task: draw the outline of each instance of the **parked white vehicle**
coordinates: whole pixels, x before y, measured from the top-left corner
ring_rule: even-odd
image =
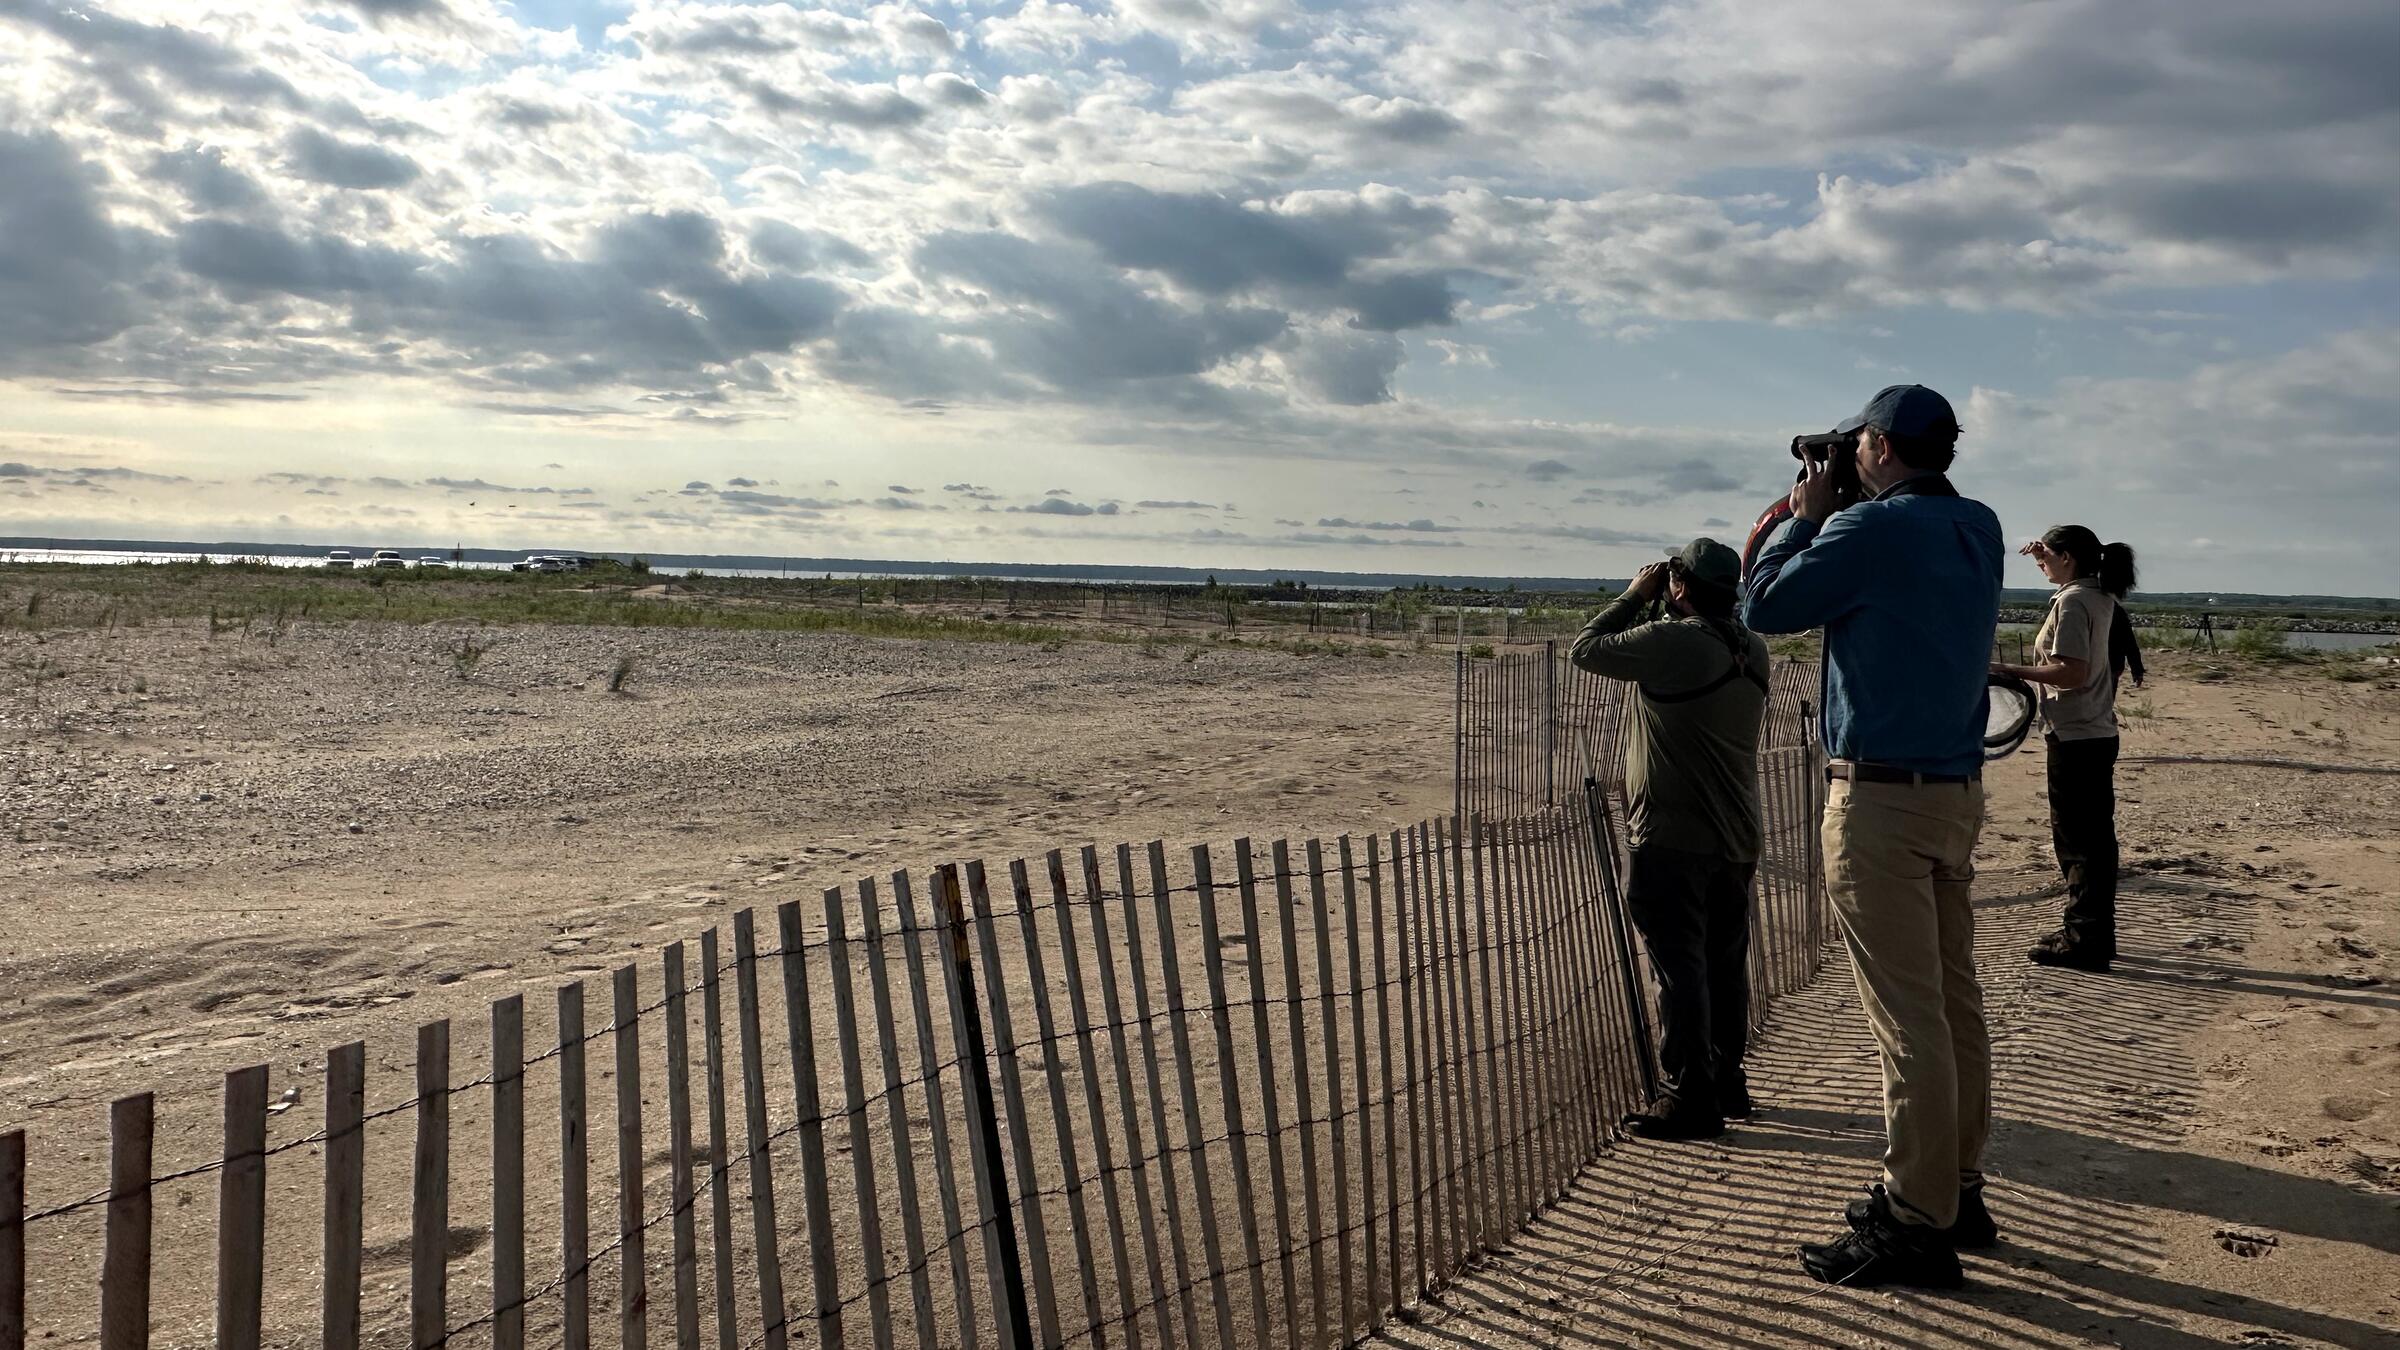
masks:
[[[557,573],[567,570],[567,562],[555,556],[547,555],[531,555],[520,562],[511,566],[513,571],[528,572]]]
[[[416,566],[421,569],[449,569],[450,563],[446,560],[436,555],[426,555],[418,558]]]
[[[342,549],[335,549],[328,552],[322,565],[331,569],[349,570],[355,566],[355,559],[350,551]]]
[[[388,549],[378,549],[366,564],[369,568],[380,569],[405,569],[407,565],[405,558],[396,550]]]

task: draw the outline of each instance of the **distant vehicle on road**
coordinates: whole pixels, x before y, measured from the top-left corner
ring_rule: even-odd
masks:
[[[435,555],[424,555],[417,559],[416,566],[421,569],[447,569],[451,566],[447,560]]]
[[[327,554],[322,565],[330,569],[348,570],[355,566],[354,555],[347,549],[333,549]]]
[[[380,549],[375,551],[366,565],[374,569],[405,569],[408,565],[406,560],[397,550],[387,549]]]
[[[526,572],[556,573],[568,570],[569,561],[553,555],[532,555],[519,562],[511,565],[511,571]]]

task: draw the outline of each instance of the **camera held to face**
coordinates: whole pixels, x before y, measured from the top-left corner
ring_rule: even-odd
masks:
[[[1829,475],[1844,508],[1855,503],[1865,495],[1857,467],[1856,454],[1861,432],[1851,431],[1794,436],[1789,450],[1801,466],[1795,478],[1796,482],[1807,477],[1812,465],[1821,465]]]

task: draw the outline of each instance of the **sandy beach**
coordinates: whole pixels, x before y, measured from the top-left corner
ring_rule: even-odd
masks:
[[[364,1039],[379,1073],[404,1081],[413,1026],[608,969],[745,905],[766,905],[893,869],[1163,837],[1169,845],[1393,830],[1441,813],[1449,804],[1451,654],[1391,642],[1382,656],[1305,654],[1225,644],[974,643],[770,633],[499,627],[463,679],[451,625],[300,624],[270,644],[179,621],[129,630],[0,631],[0,827],[11,841],[0,877],[0,1105],[33,1139],[33,1206],[80,1195],[99,1174],[107,1102],[138,1088],[159,1093],[161,1167],[209,1157],[221,1074],[251,1062],[304,1089],[335,1041]],[[1612,1151],[1568,1205],[1407,1333],[1421,1344],[2219,1344],[2400,1344],[2400,854],[2400,777],[2255,765],[2130,763],[2120,772],[2129,958],[2096,983],[2028,969],[2017,953],[2055,907],[2036,748],[1998,767],[1981,862],[1996,1036],[2006,1048],[1996,1172],[2009,1192],[2007,1273],[1951,1298],[1813,1292],[1787,1259],[1864,1177],[1875,1129],[1863,1040],[1841,964],[1779,1016],[1760,1054],[1767,1115],[1713,1145]],[[2290,760],[2365,767],[2400,764],[2400,694],[2389,677],[2337,683],[2311,668],[2159,653],[2149,690],[2127,693],[2126,756]],[[34,1292],[62,1330],[88,1326],[89,1287],[64,1266]],[[205,1305],[206,1273],[191,1270],[183,1303]]]

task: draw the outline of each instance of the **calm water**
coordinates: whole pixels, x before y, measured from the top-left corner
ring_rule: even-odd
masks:
[[[99,564],[151,563],[207,561],[214,563],[249,562],[294,569],[323,567],[324,554],[286,555],[157,551],[53,550],[0,548],[0,562]],[[950,580],[946,574],[800,570],[781,568],[702,567],[697,569],[659,565],[653,570],[658,580],[670,580],[696,570],[705,575],[728,577],[857,580]],[[971,578],[991,585],[1015,582],[1098,586],[1143,584],[1112,578],[990,575]],[[482,561],[450,562],[446,553],[436,553],[450,568],[468,570],[509,570],[511,563]],[[351,550],[361,565],[372,552]],[[422,554],[403,553],[412,568]]]
[[[2363,633],[2311,632],[2294,631],[2285,633],[2286,643],[2292,647],[2331,651],[2359,651],[2400,644],[2400,635]],[[2003,638],[2021,638],[2030,645],[2036,631],[2034,627],[2022,625],[2003,625],[2000,631]],[[2147,648],[2160,631],[2155,629],[2139,629],[2137,633]],[[2218,631],[2220,645],[2230,639],[2231,630],[2220,626]]]

